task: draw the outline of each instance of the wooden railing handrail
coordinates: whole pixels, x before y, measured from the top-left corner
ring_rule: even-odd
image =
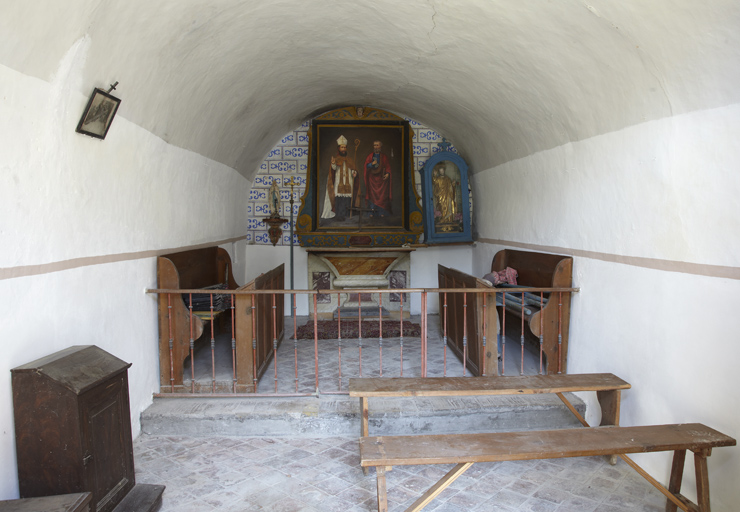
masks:
[[[313,295],[317,294],[358,293],[472,293],[496,293],[519,294],[523,292],[565,293],[580,292],[580,288],[548,288],[544,287],[500,288],[396,288],[372,289],[353,288],[317,290],[299,289],[250,290],[228,289],[146,289],[145,293],[200,294],[258,295],[263,294],[304,294]]]

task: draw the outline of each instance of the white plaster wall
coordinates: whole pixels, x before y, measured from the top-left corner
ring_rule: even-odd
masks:
[[[477,215],[479,236],[498,243],[478,243],[473,258],[474,274],[488,271],[493,253],[505,247],[545,246],[563,254],[574,254],[574,285],[582,289],[573,299],[568,370],[572,372],[612,372],[632,383],[632,389],[623,393],[622,423],[626,425],[680,422],[702,422],[734,437],[740,436],[740,374],[735,370],[740,358],[740,315],[740,280],[716,276],[717,269],[737,268],[740,261],[740,211],[738,206],[740,150],[734,139],[740,128],[740,107],[736,105],[647,123],[547,151],[479,173],[473,180],[473,190],[488,201],[489,207]],[[709,460],[713,510],[732,511],[740,498],[736,482],[740,464],[736,448],[715,449]],[[668,482],[670,454],[650,454],[634,458],[658,480]],[[684,479],[684,493],[695,498],[693,470],[688,464]],[[667,270],[677,261],[693,264],[686,273]],[[658,269],[639,266],[642,258],[654,258]],[[625,255],[631,265],[614,262]],[[588,421],[598,421],[592,407]]]
[[[477,215],[476,229],[480,237],[631,256],[726,266],[740,266],[740,210],[736,207],[740,193],[740,175],[737,171],[740,154],[737,134],[740,129],[740,103],[731,106],[653,121],[532,155],[474,175],[472,179],[474,194],[480,198],[477,205],[485,209],[485,215]]]
[[[469,245],[451,245],[449,246],[434,246],[418,249],[411,253],[411,288],[438,288],[438,264],[472,274],[472,252]],[[439,314],[439,299],[437,293],[429,293],[427,303],[427,309],[430,314]],[[419,294],[413,294],[411,300],[412,314],[419,314],[421,310],[421,300]]]
[[[3,345],[3,356],[0,360],[0,459],[4,460],[0,467],[0,499],[18,498],[11,378],[11,369],[73,345],[96,345],[132,365],[129,371],[129,389],[133,435],[137,437],[140,431],[139,414],[151,403],[152,395],[159,387],[157,318],[155,297],[144,293],[145,288],[156,288],[156,263],[154,258],[82,267],[59,272],[0,281],[0,295],[3,299],[2,323],[5,334]]]
[[[80,40],[68,51],[52,81],[47,82],[0,65],[0,155],[0,239],[0,295],[3,299],[2,324],[5,330],[0,372],[0,500],[18,497],[10,369],[69,346],[95,344],[133,365],[129,371],[133,435],[139,435],[139,414],[151,403],[152,393],[158,391],[158,340],[155,297],[144,292],[156,286],[156,253],[241,237],[246,229],[244,200],[252,184],[232,169],[194,153],[170,145],[118,115],[103,142],[74,132],[88,98],[72,91],[85,63],[86,40]],[[234,259],[238,278],[244,279],[244,241],[225,244]]]

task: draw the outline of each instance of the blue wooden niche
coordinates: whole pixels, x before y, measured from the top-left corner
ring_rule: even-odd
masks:
[[[440,151],[430,158],[424,166],[422,180],[424,220],[425,243],[434,244],[472,242],[470,212],[470,203],[468,183],[468,167],[465,161],[457,154],[450,151]]]

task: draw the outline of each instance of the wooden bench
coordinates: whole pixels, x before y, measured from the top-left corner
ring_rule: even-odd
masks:
[[[500,322],[506,325],[501,329],[517,332],[516,338],[521,337],[521,320],[523,316],[527,327],[524,331],[525,339],[539,351],[540,337],[542,333],[542,346],[546,374],[567,373],[567,361],[569,330],[570,304],[571,293],[566,292],[561,293],[543,294],[547,303],[541,310],[535,306],[528,307],[529,311],[507,304],[504,320],[504,307],[499,307]],[[537,288],[572,288],[572,274],[573,258],[566,256],[508,249],[504,249],[496,253],[492,261],[491,272],[501,271],[510,266],[518,272],[517,284]],[[516,287],[506,291],[508,296],[518,296]]]
[[[410,397],[463,396],[519,395],[554,393],[569,407],[572,413],[576,410],[562,393],[589,391],[596,392],[602,411],[601,425],[619,425],[621,390],[630,389],[631,385],[613,374],[603,373],[597,374],[545,375],[501,377],[443,377],[421,378],[349,378],[349,396],[359,397],[362,415],[361,428],[361,437],[367,437],[369,433],[369,398],[378,397]]]
[[[495,395],[519,395],[553,393],[557,395],[582,424],[586,424],[583,418],[563,393],[589,391],[597,393],[597,398],[601,407],[601,425],[619,425],[621,390],[631,388],[630,384],[612,374],[573,374],[571,375],[549,375],[498,377],[486,377],[396,378],[350,378],[349,383],[349,396],[360,398],[361,418],[361,438],[369,437],[369,398],[374,397],[490,396]],[[611,454],[611,463],[616,464],[616,456]],[[366,474],[368,469],[362,468]]]
[[[360,439],[360,455],[363,468],[376,467],[378,512],[387,512],[386,472],[399,465],[456,464],[453,468],[412,505],[406,512],[419,511],[476,462],[487,462],[543,459],[668,451],[674,451],[673,465],[668,488],[661,489],[668,498],[666,511],[675,511],[678,505],[684,510],[710,511],[707,459],[714,447],[735,446],[736,440],[701,424],[683,424],[633,427],[603,427],[478,434],[367,437]],[[686,450],[694,451],[697,486],[697,505],[680,494]]]

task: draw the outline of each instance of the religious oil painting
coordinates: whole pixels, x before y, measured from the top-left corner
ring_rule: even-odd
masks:
[[[462,158],[452,152],[440,152],[428,160],[424,168],[424,182],[425,236],[427,241],[439,243],[451,242],[470,241],[469,194],[467,176],[467,166]]]
[[[344,107],[326,113],[312,120],[309,135],[309,158],[306,181],[306,190],[301,200],[296,227],[301,245],[309,247],[399,247],[405,244],[416,243],[423,229],[422,212],[414,184],[412,139],[413,135],[409,121],[388,112],[368,107]]]
[[[96,88],[93,92],[76,129],[77,133],[82,133],[97,138],[104,139],[106,136],[120,103],[120,99],[114,97],[104,90]]]
[[[379,227],[403,227],[404,198],[403,187],[408,148],[403,145],[403,130],[402,126],[323,124],[317,127],[316,144],[318,228],[325,228],[355,230],[371,229]]]

